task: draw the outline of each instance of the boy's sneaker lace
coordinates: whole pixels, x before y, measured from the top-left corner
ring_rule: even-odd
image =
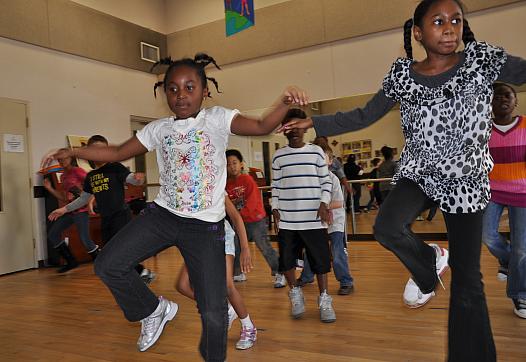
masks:
[[[166,299],[161,296],[159,299],[159,305],[155,311],[149,316],[141,320],[141,332],[137,344],[139,351],[144,352],[153,345],[157,341],[161,334],[166,323],[174,318],[178,310],[178,306],[177,304]]]
[[[294,319],[300,318],[304,313],[305,311],[305,307],[303,294],[302,289],[298,287],[293,287],[289,292],[289,297],[291,304],[291,314]]]
[[[434,291],[427,293],[423,293],[411,277],[407,283],[404,290],[403,298],[404,302],[408,307],[413,308],[418,308],[424,305],[435,295]],[[448,268],[448,253],[447,249],[441,247],[436,244],[429,244],[429,246],[433,247],[435,251],[436,255],[436,270],[439,281],[443,288],[445,288],[442,282],[441,277]]]
[[[502,266],[499,266],[497,274],[497,279],[500,281],[506,281],[508,277],[508,269],[507,267],[500,265]]]
[[[257,330],[255,326],[252,328],[247,328],[243,327],[241,330],[240,334],[240,338],[238,342],[236,344],[236,349],[243,350],[245,350],[251,348],[254,344],[257,338]]]
[[[332,305],[332,297],[330,296],[325,292],[323,292],[318,298],[318,303],[320,311],[320,318],[322,322],[327,323],[335,322],[336,318],[335,312]]]
[[[513,299],[514,307],[514,312],[518,317],[526,319],[526,299],[516,298],[518,299]]]
[[[274,277],[274,288],[282,288],[286,286],[287,284],[286,279],[284,275],[279,273],[276,273]]]
[[[229,302],[228,307],[228,330],[230,330],[234,321],[238,318],[238,316],[233,307]]]

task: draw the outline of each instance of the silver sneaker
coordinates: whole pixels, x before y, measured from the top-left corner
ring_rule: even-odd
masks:
[[[141,278],[146,285],[148,285],[155,280],[156,276],[156,274],[152,271],[146,268],[144,268],[140,275]]]
[[[289,292],[289,297],[291,304],[291,314],[294,319],[298,319],[299,318],[304,314],[305,310],[304,298],[303,294],[302,289],[298,287],[293,287]]]
[[[243,282],[247,281],[247,277],[245,273],[240,273],[242,274],[236,275],[233,277],[234,282]]]
[[[141,320],[141,333],[137,343],[139,351],[144,352],[156,342],[160,336],[166,323],[174,318],[178,310],[178,306],[177,304],[166,299],[161,296],[159,299],[159,305],[155,311],[149,316]]]
[[[282,288],[286,286],[287,284],[287,282],[285,277],[283,274],[277,273],[274,277],[274,288]]]
[[[320,318],[322,322],[327,323],[331,323],[335,321],[336,321],[336,317],[335,312],[332,305],[332,297],[325,292],[323,292],[318,298],[318,303],[320,311]]]

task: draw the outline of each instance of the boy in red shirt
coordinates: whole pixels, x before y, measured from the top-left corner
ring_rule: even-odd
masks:
[[[264,209],[262,197],[257,185],[251,176],[246,174],[241,174],[243,159],[241,153],[237,150],[226,150],[227,164],[227,179],[226,190],[231,200],[239,211],[243,219],[249,240],[253,240],[263,255],[269,266],[274,277],[274,287],[279,288],[284,287],[286,283],[284,276],[278,272],[279,262],[279,258],[277,252],[273,249],[268,240],[266,213]]]

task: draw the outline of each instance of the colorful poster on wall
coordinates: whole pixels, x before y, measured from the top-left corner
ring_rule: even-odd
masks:
[[[254,0],[224,0],[225,10],[225,14],[226,36],[230,36],[248,28],[255,24],[254,9]]]

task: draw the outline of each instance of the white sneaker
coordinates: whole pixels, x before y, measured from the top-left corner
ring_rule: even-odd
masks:
[[[166,323],[174,318],[178,310],[178,305],[160,296],[159,299],[159,305],[155,311],[149,316],[141,320],[141,333],[137,343],[139,351],[144,352],[154,344],[160,336]]]
[[[318,298],[318,304],[320,311],[320,320],[325,323],[331,323],[335,321],[336,321],[336,317],[335,312],[332,305],[332,297],[330,296],[325,292],[323,292]]]
[[[140,276],[146,285],[148,285],[155,280],[156,276],[156,274],[152,271],[146,268],[144,268],[141,273]]]
[[[240,338],[238,342],[236,344],[236,349],[241,350],[245,350],[251,348],[254,344],[257,339],[257,330],[255,326],[252,327],[254,328],[242,328],[240,334]]]
[[[518,317],[526,319],[526,299],[513,299],[514,307],[514,312]]]
[[[424,305],[435,295],[434,291],[426,294],[421,292],[420,288],[417,285],[411,277],[405,286],[403,298],[404,302],[408,307],[413,308],[418,308]]]
[[[497,275],[497,279],[500,281],[507,281],[508,275],[508,268],[503,266],[499,266]]]
[[[243,282],[247,280],[246,274],[244,273],[240,273],[242,274],[236,275],[233,277],[234,282]]]
[[[424,305],[435,295],[434,291],[427,293],[423,293],[420,289],[416,284],[412,278],[410,278],[407,283],[404,290],[403,297],[404,302],[408,307],[413,308],[418,308]],[[436,244],[428,244],[435,249],[436,257],[436,268],[437,274],[439,281],[442,285],[444,287],[441,280],[441,277],[448,268],[448,253],[447,249],[441,247]]]
[[[291,314],[294,319],[298,319],[299,318],[304,314],[305,310],[304,298],[303,294],[302,289],[298,287],[293,287],[289,292],[289,297],[291,304]]]
[[[286,286],[287,284],[285,276],[282,274],[277,273],[274,277],[274,288],[282,288]]]
[[[238,316],[233,307],[229,302],[228,304],[228,330],[230,330],[234,321],[238,318]]]

